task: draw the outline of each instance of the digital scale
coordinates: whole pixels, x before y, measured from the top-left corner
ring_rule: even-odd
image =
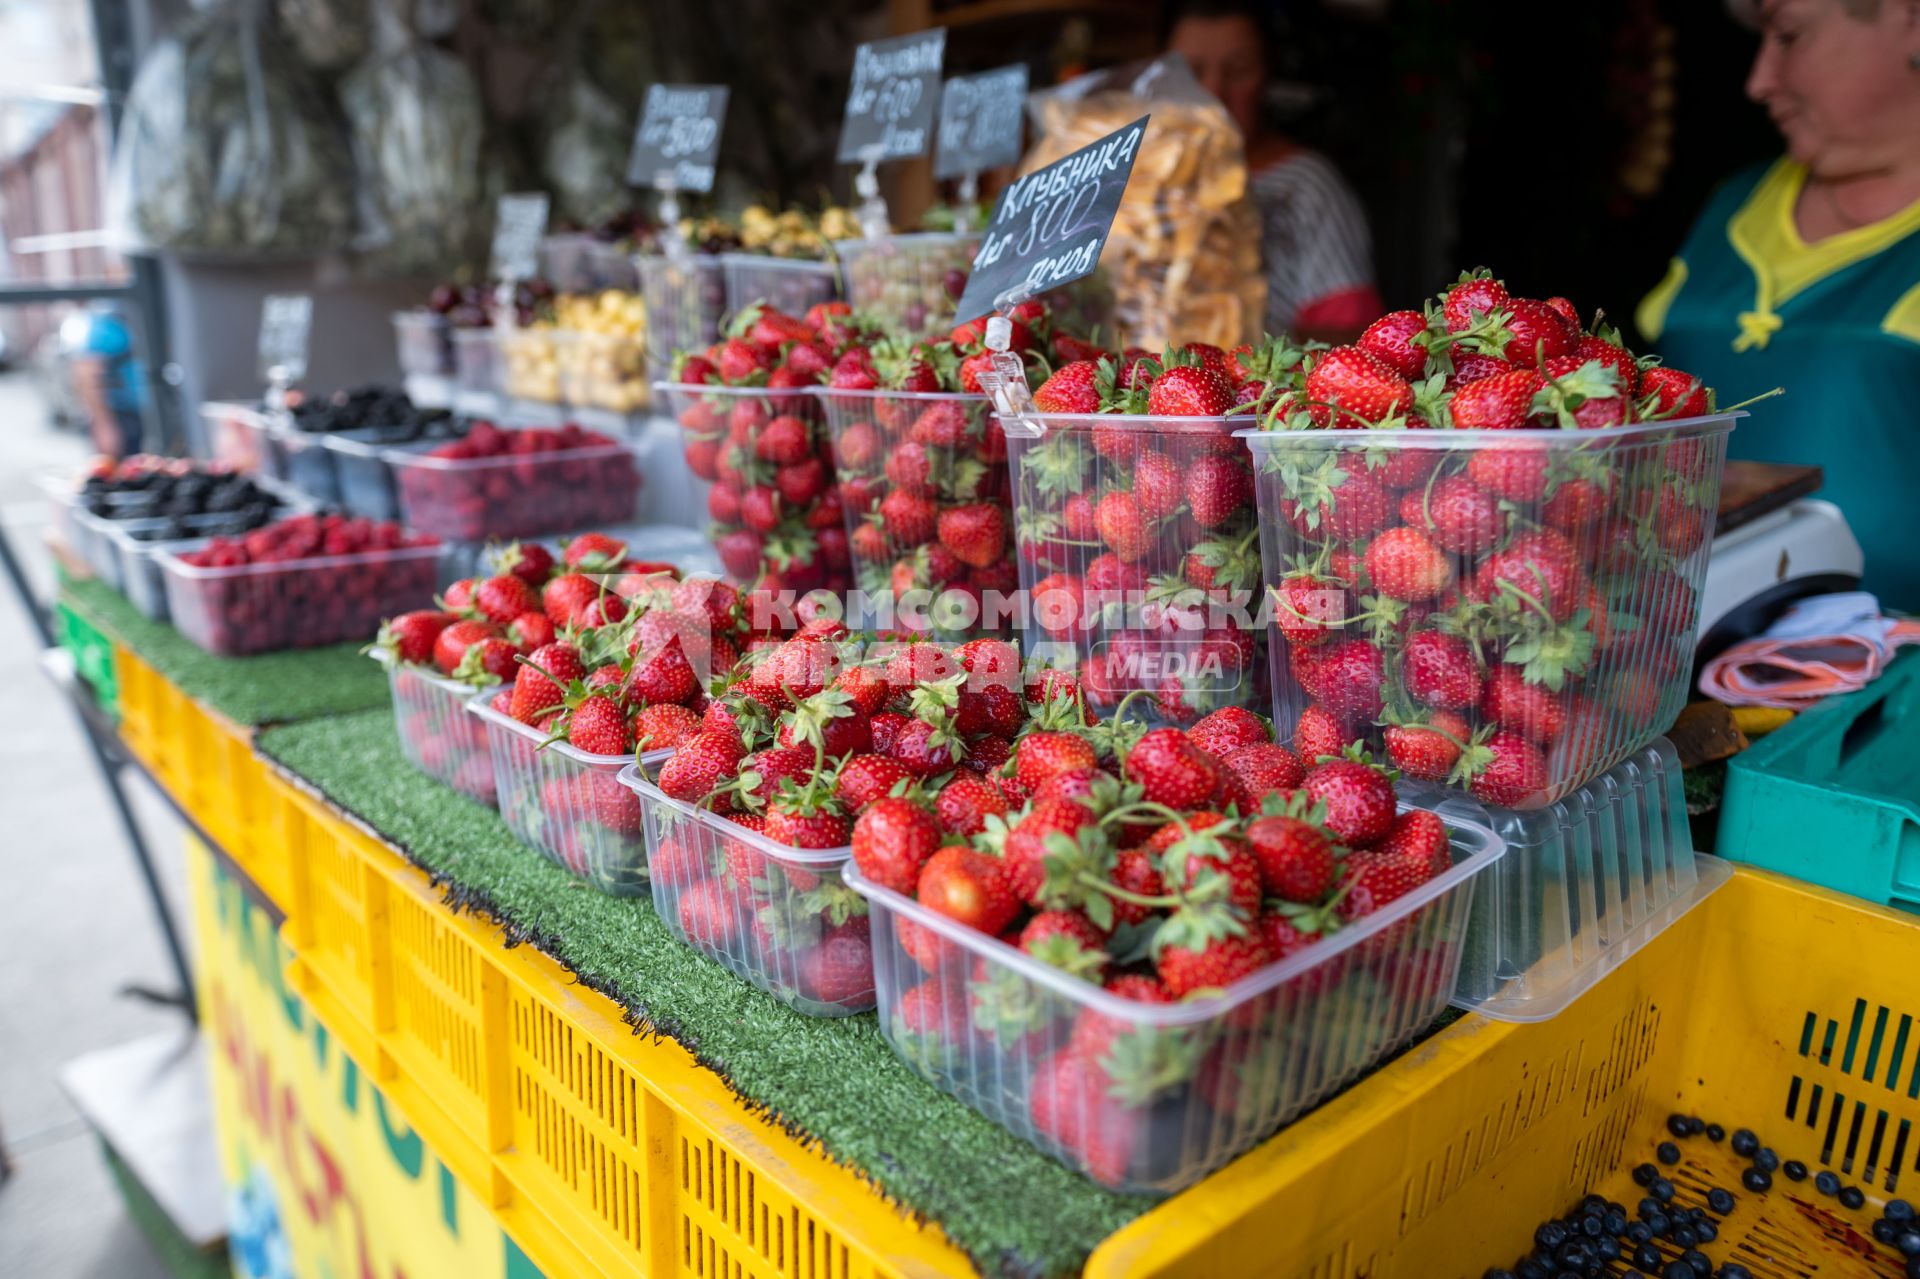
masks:
[[[1792,602],[1809,596],[1858,589],[1865,557],[1838,506],[1811,496],[1822,482],[1819,468],[1734,461],[1728,463],[1721,505],[1701,598],[1701,623],[1695,661],[1705,661],[1734,643],[1763,632]]]

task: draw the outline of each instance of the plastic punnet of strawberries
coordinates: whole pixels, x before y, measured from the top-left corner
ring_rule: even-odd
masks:
[[[338,643],[363,637],[386,615],[433,594],[437,557],[419,550],[437,545],[435,538],[407,531],[397,524],[331,515],[302,514],[269,524],[236,538],[214,537],[203,547],[177,556],[189,568],[220,571],[204,574],[167,574],[168,603],[176,625],[199,645],[221,655],[233,656]]]
[[[553,428],[504,429],[477,421],[463,438],[437,446],[414,458],[402,457],[395,467],[403,514],[408,523],[452,540],[473,541],[522,537],[568,528],[630,521],[642,481],[631,452],[613,437],[569,423]]]
[[[1355,740],[1369,744],[1409,777],[1464,788],[1491,805],[1528,809],[1552,802],[1638,749],[1672,722],[1684,700],[1730,416],[1716,415],[1713,393],[1688,374],[1631,353],[1599,318],[1584,327],[1572,302],[1514,297],[1484,272],[1467,274],[1424,309],[1382,316],[1350,347],[1308,349],[1272,339],[1251,358],[1277,370],[1262,404],[1264,432],[1251,436],[1262,512],[1276,710],[1302,757],[1337,754]]]
[[[1103,716],[1141,690],[1152,696],[1129,704],[1157,723],[1190,724],[1218,706],[1265,706],[1268,699],[1257,615],[1260,562],[1252,470],[1234,432],[1267,393],[1266,373],[1246,360],[1251,350],[1231,353],[1195,342],[1156,357],[1135,348],[1116,354],[1085,348],[1039,383],[1025,424],[1009,424],[1020,570],[1044,656],[1076,667],[1090,705]]]

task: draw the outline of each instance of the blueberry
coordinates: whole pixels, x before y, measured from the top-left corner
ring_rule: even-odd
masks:
[[[1705,1126],[1705,1135],[1712,1141],[1717,1143],[1725,1139],[1726,1131],[1722,1126],[1716,1123],[1710,1123]]]
[[[1752,1279],[1751,1273],[1746,1266],[1737,1263],[1726,1263],[1718,1270],[1718,1279]]]
[[[1735,1198],[1727,1189],[1715,1187],[1709,1191],[1707,1197],[1708,1207],[1714,1212],[1723,1216],[1731,1212],[1735,1205]]]
[[[1710,1258],[1696,1249],[1689,1249],[1683,1254],[1681,1259],[1689,1265],[1700,1279],[1710,1279],[1714,1267]]]
[[[1680,1161],[1681,1155],[1678,1146],[1671,1142],[1663,1142],[1657,1147],[1656,1156],[1660,1163],[1671,1166],[1676,1164]]]
[[[1694,1131],[1693,1125],[1694,1121],[1681,1114],[1674,1114],[1669,1116],[1666,1122],[1666,1127],[1670,1134],[1677,1138],[1684,1138],[1692,1135]]]
[[[1915,1212],[1913,1207],[1907,1200],[1897,1198],[1888,1201],[1884,1209],[1884,1215],[1886,1219],[1896,1222],[1904,1222],[1914,1219]]]
[[[1920,1279],[1920,1257],[1914,1257],[1907,1260],[1905,1271],[1907,1279]]]
[[[1645,1187],[1651,1184],[1659,1175],[1658,1169],[1654,1164],[1644,1163],[1633,1168],[1632,1179],[1638,1186]]]
[[[1883,1218],[1873,1222],[1870,1230],[1875,1240],[1883,1244],[1892,1245],[1900,1233],[1899,1226],[1893,1222]]]
[[[1517,1279],[1549,1279],[1551,1273],[1544,1264],[1532,1257],[1521,1260],[1516,1267]]]
[[[1846,1186],[1839,1192],[1839,1199],[1842,1205],[1850,1209],[1858,1210],[1865,1205],[1865,1194],[1858,1186]]]
[[[1896,1248],[1905,1256],[1909,1257],[1920,1256],[1920,1231],[1908,1230],[1899,1234],[1897,1238],[1893,1241]]]
[[[1649,1195],[1641,1199],[1637,1207],[1638,1216],[1644,1221],[1651,1223],[1654,1217],[1662,1214],[1660,1202]]]
[[[1693,1247],[1698,1241],[1697,1233],[1691,1225],[1682,1225],[1675,1229],[1672,1236],[1672,1241],[1678,1246],[1684,1249]]]
[[[1671,1182],[1663,1178],[1657,1178],[1649,1188],[1651,1196],[1663,1203],[1671,1202],[1675,1194],[1675,1188]]]
[[[1619,1242],[1613,1237],[1603,1237],[1595,1242],[1593,1248],[1598,1260],[1604,1263],[1612,1262],[1620,1258],[1622,1252]]]
[[[1593,1213],[1583,1217],[1580,1223],[1580,1233],[1589,1238],[1596,1238],[1605,1233],[1605,1226],[1602,1216],[1598,1213]]]
[[[1753,1156],[1754,1166],[1766,1172],[1771,1173],[1779,1169],[1780,1160],[1776,1152],[1770,1148],[1763,1148]]]
[[[1641,1244],[1648,1243],[1652,1238],[1654,1233],[1649,1225],[1643,1221],[1633,1223],[1627,1227],[1624,1233],[1627,1238],[1635,1244]]]
[[[1482,1279],[1515,1279],[1513,1272],[1503,1268],[1491,1268],[1484,1272]]]
[[[1759,1148],[1759,1142],[1757,1136],[1750,1130],[1744,1128],[1735,1130],[1732,1136],[1732,1148],[1735,1154],[1745,1157],[1751,1157]]]
[[[1718,1237],[1718,1227],[1709,1219],[1698,1222],[1693,1228],[1699,1243],[1704,1244],[1713,1242]]]
[[[1671,1221],[1665,1213],[1657,1211],[1647,1219],[1647,1224],[1655,1235],[1663,1235],[1670,1229]]]
[[[1756,1193],[1762,1193],[1769,1189],[1772,1183],[1771,1175],[1755,1167],[1750,1167],[1742,1173],[1742,1183],[1747,1190]]]
[[[1556,1273],[1555,1279],[1586,1279],[1582,1270],[1562,1270]]]
[[[1808,1171],[1804,1163],[1796,1160],[1788,1160],[1782,1166],[1782,1171],[1790,1181],[1798,1182],[1805,1179]]]
[[[1583,1240],[1573,1240],[1562,1245],[1555,1251],[1555,1260],[1564,1269],[1578,1271],[1583,1270],[1592,1259],[1592,1252],[1588,1244]]]
[[[1824,1169],[1815,1175],[1815,1187],[1819,1193],[1830,1196],[1839,1195],[1841,1188],[1841,1184],[1836,1174]]]
[[[1649,1243],[1642,1244],[1637,1248],[1633,1258],[1634,1264],[1644,1270],[1657,1273],[1662,1263],[1662,1255],[1656,1247]]]
[[[1591,1214],[1604,1211],[1607,1201],[1601,1196],[1597,1194],[1589,1194],[1583,1198],[1580,1204],[1579,1211],[1584,1214]]]
[[[1623,1210],[1610,1207],[1603,1217],[1603,1224],[1607,1234],[1616,1236],[1621,1234],[1629,1227]]]
[[[1540,1248],[1550,1252],[1556,1249],[1568,1239],[1569,1233],[1566,1226],[1557,1221],[1549,1221],[1538,1227],[1534,1235],[1534,1242]]]
[[[1695,1269],[1684,1261],[1676,1259],[1665,1266],[1661,1273],[1664,1279],[1700,1279]]]

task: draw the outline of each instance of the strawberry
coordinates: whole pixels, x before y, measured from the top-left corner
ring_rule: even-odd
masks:
[[[964,745],[954,739],[951,732],[920,719],[909,717],[900,727],[884,752],[901,761],[920,778],[930,777],[956,768],[964,757]]]
[[[1336,909],[1342,920],[1351,922],[1373,914],[1430,880],[1434,874],[1431,865],[1422,861],[1377,850],[1362,850],[1349,856],[1341,872],[1342,895]]]
[[[1613,369],[1618,377],[1622,395],[1631,400],[1639,395],[1640,369],[1632,354],[1619,345],[1596,336],[1583,336],[1576,343],[1573,354],[1579,362],[1598,361],[1604,366]]]
[[[648,705],[634,715],[631,726],[636,750],[641,751],[672,749],[701,730],[701,717],[686,707],[673,704]]]
[[[936,534],[938,511],[933,499],[898,488],[888,492],[880,501],[879,512],[886,532],[896,547],[914,547],[932,540]]]
[[[658,778],[659,789],[671,797],[689,803],[700,804],[721,784],[732,776],[744,753],[737,735],[704,729],[685,740],[662,766]]]
[[[1155,416],[1220,417],[1233,407],[1236,399],[1232,385],[1218,368],[1188,365],[1176,365],[1167,369],[1156,378],[1148,391],[1147,412]]]
[[[536,650],[527,656],[516,674],[513,686],[510,715],[523,723],[534,723],[540,710],[561,704],[566,690],[575,681],[585,679],[587,673],[576,648],[568,643],[556,642]]]
[[[874,980],[870,939],[843,925],[827,936],[803,958],[800,976],[802,988],[819,1002],[850,1007],[871,1007],[874,994]]]
[[[1106,936],[1083,912],[1076,910],[1049,910],[1035,913],[1021,931],[1016,944],[1020,950],[1049,965],[1096,983],[1103,979],[1109,958],[1105,948]]]
[[[791,847],[805,849],[831,849],[846,846],[850,840],[851,824],[830,798],[803,795],[797,798],[783,795],[774,799],[767,807],[765,833],[768,839]]]
[[[1271,727],[1260,715],[1243,707],[1227,706],[1215,710],[1204,716],[1186,731],[1189,738],[1196,746],[1223,760],[1227,759],[1233,752],[1245,746],[1270,743],[1272,739]]]
[[[1318,705],[1310,705],[1301,712],[1291,739],[1291,747],[1303,764],[1309,766],[1323,758],[1340,756],[1354,738],[1339,718],[1330,711]]]
[[[1525,427],[1531,414],[1534,397],[1546,384],[1546,377],[1531,369],[1511,368],[1506,371],[1481,378],[1458,387],[1448,404],[1456,429],[1517,429]]]
[[[472,612],[474,607],[473,596],[478,582],[471,578],[463,578],[455,581],[445,588],[438,601],[445,610],[458,614],[467,614]]]
[[[1239,778],[1256,801],[1275,791],[1292,791],[1304,779],[1305,769],[1297,755],[1289,748],[1268,741],[1240,747],[1224,757],[1223,763]]]
[[[1144,799],[1178,810],[1191,809],[1207,801],[1217,785],[1218,763],[1177,728],[1151,729],[1135,743],[1124,759],[1124,773],[1128,779],[1142,785]]]
[[[1096,818],[1090,808],[1070,800],[1050,800],[1033,804],[1012,826],[1002,844],[1000,864],[1004,867],[1010,889],[1022,901],[1039,904],[1046,875],[1047,842],[1051,836],[1061,835],[1073,840],[1082,829],[1096,824]]]
[[[1132,1160],[1136,1128],[1142,1122],[1108,1095],[1112,1085],[1099,1066],[1067,1048],[1041,1059],[1028,1086],[1028,1109],[1034,1130],[1062,1151],[1068,1162],[1105,1185],[1123,1183]]]
[[[1143,517],[1150,520],[1172,515],[1178,508],[1184,496],[1184,477],[1181,467],[1163,452],[1143,448],[1134,462],[1131,491]]]
[[[627,560],[627,545],[624,541],[599,532],[589,532],[577,536],[566,542],[563,551],[563,561],[568,568],[587,573],[609,571]]]
[[[1321,703],[1337,716],[1370,721],[1379,715],[1382,705],[1382,688],[1385,682],[1384,663],[1380,649],[1367,640],[1356,638],[1341,640],[1327,647],[1319,667],[1318,678]]]
[[[1530,504],[1540,501],[1545,495],[1549,479],[1548,471],[1551,455],[1545,446],[1505,446],[1474,450],[1469,460],[1466,475],[1471,482],[1492,497],[1515,503]]]
[[[1450,712],[1436,712],[1424,723],[1391,724],[1384,731],[1384,743],[1392,765],[1406,775],[1427,780],[1442,781],[1449,777],[1471,735],[1471,729],[1461,717]]]
[[[1598,483],[1582,478],[1570,478],[1559,484],[1542,507],[1540,515],[1542,522],[1572,538],[1577,538],[1608,514],[1608,494]]]
[[[1054,414],[1093,414],[1100,410],[1100,366],[1093,360],[1078,360],[1060,367],[1033,394],[1034,405],[1040,412]]]
[[[1367,427],[1396,416],[1404,416],[1413,408],[1413,388],[1392,368],[1359,346],[1336,347],[1316,357],[1304,384],[1314,425],[1340,427]]]
[[[971,838],[986,828],[988,816],[1005,815],[1009,807],[998,787],[976,777],[963,774],[947,784],[934,799],[934,811],[942,828],[953,834]]]
[[[1036,789],[1054,775],[1069,772],[1090,772],[1097,767],[1097,756],[1091,744],[1083,737],[1064,731],[1035,731],[1024,736],[1016,743],[1014,758],[1015,775],[1021,783],[1031,789]]]
[[[1194,519],[1204,529],[1212,529],[1224,524],[1253,500],[1252,476],[1239,460],[1210,453],[1195,460],[1186,475],[1185,487],[1186,497]]]
[[[1420,379],[1424,372],[1427,356],[1427,347],[1412,340],[1427,331],[1427,319],[1418,312],[1407,309],[1390,313],[1376,320],[1357,339],[1358,346],[1408,382]]]
[[[1096,519],[1102,539],[1122,561],[1138,561],[1154,544],[1153,536],[1138,502],[1131,493],[1114,491],[1102,497],[1096,509]]]
[[[742,930],[742,918],[739,901],[725,885],[716,879],[693,884],[680,894],[677,909],[678,928],[689,943],[711,950],[725,950],[737,940]]]
[[[513,643],[503,638],[489,636],[470,646],[452,673],[454,678],[473,684],[487,684],[514,680],[517,672],[516,660],[519,650]]]
[[[441,634],[458,620],[454,614],[433,610],[417,610],[396,616],[383,623],[374,646],[388,653],[398,662],[415,665],[426,665],[434,661],[437,642]]]
[[[1285,577],[1273,591],[1273,621],[1282,636],[1294,647],[1316,647],[1333,638],[1348,615],[1349,604],[1346,590],[1337,581],[1309,573],[1295,573]]]
[[[1645,416],[1663,420],[1675,420],[1701,416],[1709,412],[1709,399],[1705,386],[1698,378],[1673,368],[1655,365],[1640,370],[1639,391],[1646,408]]]
[[[1019,913],[1020,905],[1012,890],[1005,867],[1000,860],[958,845],[939,848],[922,866],[916,887],[916,899],[923,905],[990,936],[997,936]]]
[[[1557,621],[1566,621],[1586,598],[1589,586],[1571,543],[1558,533],[1542,529],[1517,535],[1505,548],[1489,555],[1475,575],[1473,587],[1475,599],[1492,599],[1505,590],[1540,605]]]
[[[1451,332],[1459,332],[1472,326],[1476,319],[1504,307],[1510,298],[1502,283],[1481,273],[1464,273],[1458,282],[1449,288],[1443,300],[1442,313],[1447,329]]]
[[[1452,852],[1445,823],[1435,814],[1421,809],[1409,809],[1397,817],[1390,832],[1376,847],[1382,856],[1397,857],[1429,865],[1434,875],[1442,874],[1452,867]]]
[[[1370,542],[1365,555],[1365,565],[1375,587],[1384,594],[1400,600],[1417,601],[1433,599],[1445,591],[1452,578],[1452,565],[1448,558],[1427,535],[1416,528],[1401,526],[1381,532]]]
[[[773,418],[762,428],[753,443],[753,452],[757,458],[781,466],[797,463],[811,455],[813,447],[808,425],[799,418],[790,414],[784,414]]]
[[[940,512],[937,519],[937,535],[941,543],[966,565],[985,568],[1001,559],[1006,549],[1008,528],[1005,515],[999,507],[989,503],[977,503],[949,508]]]
[[[913,780],[914,774],[901,762],[886,755],[871,753],[855,755],[841,765],[836,777],[835,795],[850,812],[859,813],[891,794],[897,786]]]
[[[564,628],[575,624],[579,616],[600,596],[600,586],[590,578],[581,573],[566,573],[552,579],[542,590],[539,606],[556,627]]]
[[[1471,645],[1464,638],[1435,631],[1419,631],[1407,637],[1401,657],[1401,678],[1408,695],[1425,706],[1437,709],[1458,711],[1472,708],[1480,699],[1481,679]]]
[[[631,754],[633,742],[625,710],[616,697],[596,694],[587,697],[571,708],[563,718],[568,741],[577,749],[589,754],[609,756]]]
[[[1266,966],[1272,959],[1263,937],[1254,933],[1216,938],[1195,949],[1173,943],[1162,947],[1156,961],[1157,972],[1169,992],[1177,999],[1182,999],[1198,991],[1222,989]]]
[[[1508,314],[1503,326],[1505,339],[1501,346],[1501,355],[1511,364],[1528,369],[1538,368],[1548,360],[1572,354],[1579,337],[1579,327],[1549,305],[1533,299],[1511,298],[1502,309]]]
[[[538,543],[523,543],[515,541],[501,553],[496,562],[497,571],[511,573],[536,589],[542,586],[552,574],[555,561],[551,552]]]
[[[1362,539],[1385,527],[1391,520],[1394,504],[1392,492],[1362,466],[1342,467],[1344,477],[1338,485],[1330,488],[1325,500],[1308,505],[1287,497],[1282,503],[1282,514],[1303,534],[1346,541]]]
[[[1319,902],[1333,885],[1335,870],[1335,845],[1331,836],[1322,828],[1302,818],[1274,814],[1257,819],[1246,828],[1245,837],[1258,859],[1265,894],[1292,902],[1311,904]]]
[[[1516,808],[1538,803],[1543,798],[1547,782],[1547,761],[1543,753],[1522,734],[1502,729],[1484,743],[1492,758],[1473,777],[1470,784],[1473,794],[1485,802],[1499,807]]]
[[[1321,763],[1309,770],[1300,787],[1308,797],[1326,806],[1325,827],[1342,842],[1355,849],[1369,847],[1387,834],[1398,810],[1392,782],[1376,768],[1359,760],[1342,758]]]
[[[1451,356],[1455,371],[1446,384],[1449,391],[1494,375],[1512,372],[1513,366],[1497,356],[1474,351],[1456,350]]]
[[[1548,746],[1557,741],[1566,728],[1567,714],[1564,697],[1538,685],[1526,683],[1519,668],[1503,664],[1490,674],[1479,709],[1484,718],[1543,746]]]
[[[530,611],[519,616],[508,626],[506,637],[518,650],[529,653],[554,641],[557,629],[544,612]]]
[[[540,609],[540,600],[533,587],[512,573],[486,578],[477,585],[474,597],[475,604],[486,619],[498,627],[506,627],[515,621],[521,614]]]

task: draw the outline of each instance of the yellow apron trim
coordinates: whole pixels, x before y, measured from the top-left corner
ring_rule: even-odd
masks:
[[[1843,269],[1876,254],[1920,230],[1920,200],[1888,218],[1808,245],[1801,237],[1794,221],[1794,207],[1807,178],[1803,166],[1783,158],[1771,167],[1728,223],[1729,243],[1754,273],[1756,286],[1754,307],[1738,316],[1739,333],[1732,343],[1735,352],[1764,347],[1782,323],[1776,309],[1804,290]]]
[[[1647,341],[1657,341],[1664,330],[1670,306],[1688,278],[1688,269],[1683,259],[1674,256],[1664,279],[1642,299],[1635,313],[1636,327]]]
[[[1903,295],[1889,311],[1882,324],[1883,331],[1920,344],[1920,284],[1916,284]]]

